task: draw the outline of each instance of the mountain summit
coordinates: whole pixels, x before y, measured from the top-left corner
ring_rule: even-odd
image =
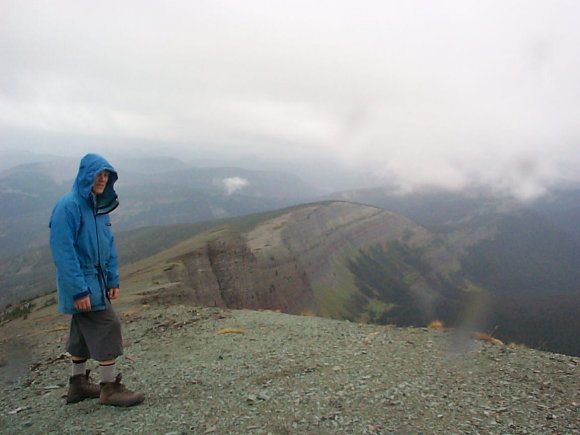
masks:
[[[358,324],[315,317],[305,317],[272,312],[187,306],[127,292],[115,305],[124,323],[125,356],[117,361],[125,379],[148,396],[144,404],[129,411],[112,409],[89,400],[66,406],[64,396],[70,368],[63,353],[68,318],[55,314],[53,305],[32,312],[26,320],[14,320],[0,329],[0,379],[3,388],[0,397],[0,429],[6,434],[78,433],[80,427],[84,433],[239,434],[319,434],[456,433],[577,433],[580,398],[580,362],[577,358],[522,348],[511,348],[458,336],[454,331]],[[50,305],[50,299],[38,300],[39,305]]]

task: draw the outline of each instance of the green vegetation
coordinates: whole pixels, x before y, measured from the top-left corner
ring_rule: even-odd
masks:
[[[349,319],[358,313],[353,313],[348,310],[348,302],[357,291],[352,273],[339,261],[339,265],[334,269],[332,283],[318,283],[312,286],[315,299],[319,307],[322,316],[337,319]]]
[[[19,318],[26,319],[32,311],[35,306],[35,303],[29,301],[20,303],[13,307],[8,307],[2,315],[1,320],[0,318],[0,323],[4,323],[12,321]]]
[[[360,292],[354,294],[348,302],[349,312],[356,313],[371,322],[383,324],[392,323],[399,325],[425,325],[435,318],[440,318],[447,324],[455,324],[458,319],[464,293],[460,286],[439,274],[426,262],[422,251],[397,241],[393,241],[385,245],[378,244],[366,250],[360,250],[357,257],[349,261],[349,269],[355,277],[355,284]]]
[[[56,295],[48,297],[46,299],[40,308],[44,308],[52,306],[57,304],[57,299]]]
[[[391,303],[387,303],[376,299],[368,300],[366,305],[364,308],[364,314],[361,315],[358,321],[365,323],[379,323],[379,319],[381,319],[389,315],[387,314],[397,306]]]
[[[336,263],[331,275],[326,277],[324,282],[318,282],[313,284],[313,290],[314,296],[322,316],[337,319],[347,319],[352,321],[356,321],[360,314],[360,310],[354,309],[349,305],[349,301],[359,292],[355,283],[355,277],[348,266],[350,259],[357,255],[357,251],[353,249],[347,249],[342,252],[341,257],[337,259]]]

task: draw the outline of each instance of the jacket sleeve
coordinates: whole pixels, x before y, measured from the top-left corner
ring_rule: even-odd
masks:
[[[118,260],[116,250],[114,236],[111,239],[109,266],[107,276],[107,283],[109,288],[118,288],[119,286]]]
[[[74,300],[84,297],[90,293],[88,286],[81,269],[79,259],[75,248],[76,240],[76,235],[81,224],[81,218],[80,211],[75,203],[70,202],[56,205],[50,221],[50,245],[58,276],[60,290],[68,297]]]

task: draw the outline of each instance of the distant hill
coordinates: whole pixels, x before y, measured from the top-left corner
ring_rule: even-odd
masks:
[[[176,158],[139,158],[114,162],[120,174],[117,189],[122,206],[116,212],[114,222],[119,231],[155,225],[168,225],[198,222],[247,214],[276,209],[306,201],[318,192],[315,188],[306,184],[296,177],[286,173],[247,170],[239,168],[194,168],[177,159]],[[78,161],[63,158],[19,165],[0,172],[0,202],[4,205],[0,210],[0,259],[4,259],[32,248],[43,246],[48,242],[48,222],[52,208],[59,197],[70,190],[78,169]]]
[[[559,228],[577,240],[580,240],[580,188],[574,188],[570,187],[557,189],[547,195],[532,202],[529,206],[539,214]]]
[[[495,214],[504,214],[514,210],[524,209],[533,212],[572,238],[580,241],[580,186],[571,186],[553,190],[544,196],[524,202],[508,196],[499,196],[487,191],[479,189],[460,191],[449,191],[438,189],[421,191],[405,194],[394,193],[392,189],[378,188],[354,190],[338,192],[323,197],[324,200],[343,200],[376,206],[403,214],[418,224],[437,232],[451,231],[480,216],[479,221],[485,221]]]
[[[33,153],[25,150],[17,149],[0,149],[0,172],[4,171],[16,166],[33,163],[55,161],[62,159],[62,158],[54,155]]]

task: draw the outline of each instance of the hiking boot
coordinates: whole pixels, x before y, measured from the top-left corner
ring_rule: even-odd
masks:
[[[85,374],[76,375],[69,378],[69,388],[67,393],[66,402],[69,403],[76,403],[88,398],[100,398],[100,386],[92,382],[89,376],[91,370],[87,369]]]
[[[114,382],[100,382],[101,389],[100,392],[100,404],[127,407],[137,405],[143,402],[144,398],[145,398],[143,393],[134,392],[129,390],[121,383],[122,375],[118,373]]]

